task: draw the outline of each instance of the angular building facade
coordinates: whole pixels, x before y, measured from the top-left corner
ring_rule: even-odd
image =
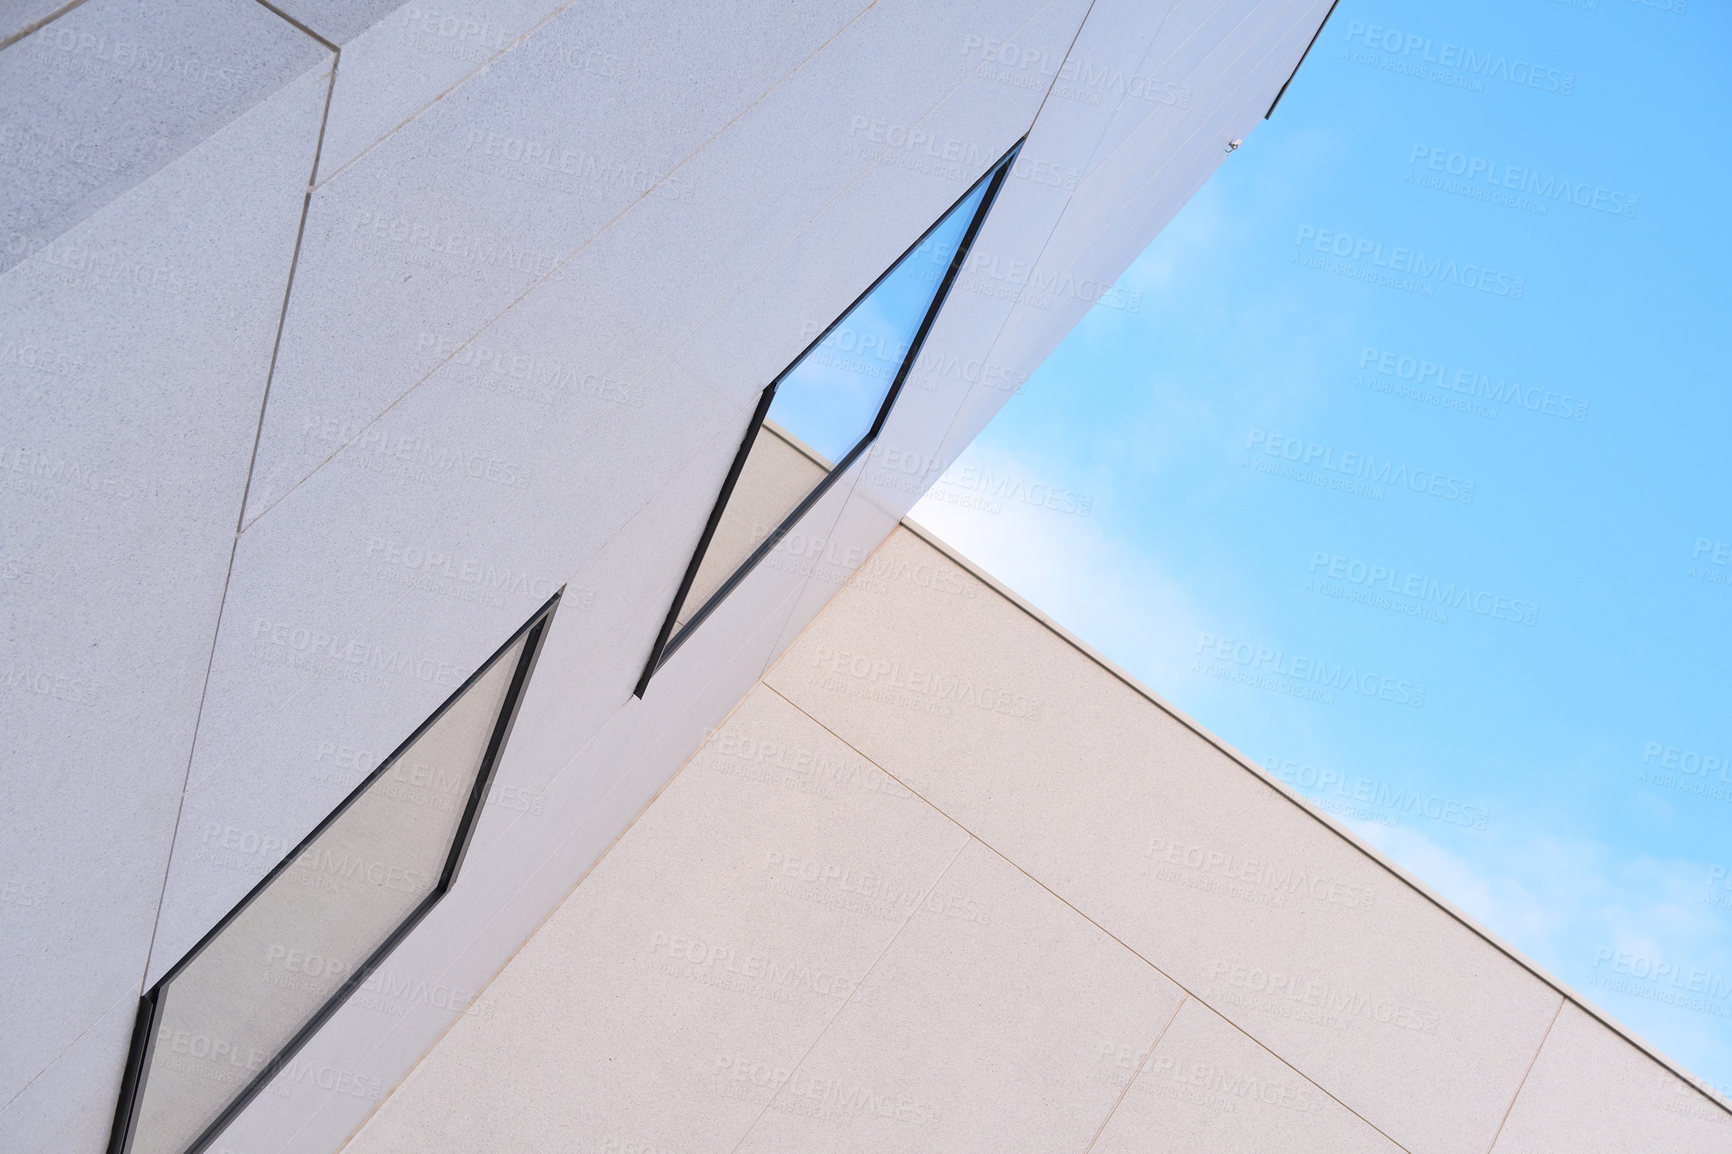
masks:
[[[1328,13],[1324,0],[663,5],[43,0],[14,6],[0,28],[0,597],[4,597],[0,958],[9,1004],[0,1055],[0,1149],[26,1151],[977,1149],[1732,1149],[1727,1114],[1671,1068],[901,519],[1087,309],[1139,307],[1112,282],[1274,104]]]

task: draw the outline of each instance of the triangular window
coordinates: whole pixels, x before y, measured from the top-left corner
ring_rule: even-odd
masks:
[[[141,998],[108,1150],[114,1154],[195,1154],[206,1149],[291,1060],[454,885],[560,594],[556,593],[410,737],[368,776]]]
[[[635,692],[640,696],[658,668],[823,495],[878,435],[1020,146],[1020,142],[1001,159],[765,389]]]

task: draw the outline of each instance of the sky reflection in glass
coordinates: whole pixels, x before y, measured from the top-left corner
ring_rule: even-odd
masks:
[[[839,462],[870,429],[990,182],[983,181],[941,221],[931,234],[853,308],[820,344],[813,349],[779,382],[768,416],[832,463]]]

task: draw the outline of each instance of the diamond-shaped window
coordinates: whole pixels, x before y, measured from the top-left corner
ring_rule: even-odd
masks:
[[[743,578],[769,553],[878,435],[1021,144],[995,163],[961,198],[765,389],[636,690],[640,695],[655,672]]]

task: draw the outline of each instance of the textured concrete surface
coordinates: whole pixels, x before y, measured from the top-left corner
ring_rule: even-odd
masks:
[[[0,969],[18,1006],[0,1051],[0,1147],[93,1152],[104,1143],[137,999],[557,587],[567,591],[458,886],[222,1139],[230,1151],[336,1150],[474,999],[1086,309],[1134,305],[1101,293],[1255,122],[1300,55],[1322,7],[1292,0],[1194,6],[1099,0],[749,4],[671,15],[657,4],[282,5],[290,20],[250,0],[93,0],[9,12],[0,49],[1,379],[7,404],[1,550],[7,823],[0,841]],[[993,161],[1028,139],[885,434],[635,699],[631,693],[760,390]],[[1085,48],[1104,89],[1053,88],[1057,67]],[[1190,56],[1186,32],[1225,24]]]
[[[907,528],[892,534],[570,897],[345,1148],[359,1154],[510,1144],[513,1149],[786,1150],[1366,1151],[1732,1151],[1732,1114],[1586,1011],[1580,997],[1553,984],[1273,781],[1055,629],[960,559]]]

